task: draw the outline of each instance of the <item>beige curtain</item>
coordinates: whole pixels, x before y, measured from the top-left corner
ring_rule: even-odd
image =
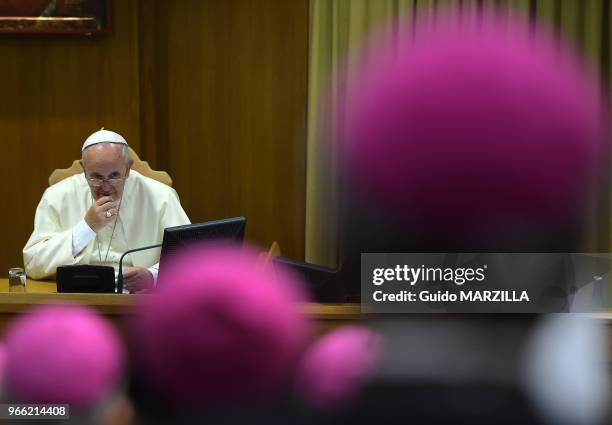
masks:
[[[365,39],[375,31],[388,31],[393,33],[409,27],[419,18],[432,15],[440,7],[460,7],[464,13],[479,13],[480,9],[497,8],[508,10],[511,15],[519,16],[550,26],[556,34],[571,41],[591,64],[606,89],[610,75],[610,47],[612,43],[609,27],[611,9],[609,0],[310,0],[309,100],[308,111],[306,217],[306,261],[331,267],[338,265],[337,203],[338,197],[337,173],[338,163],[330,147],[333,131],[341,122],[337,107],[343,101],[340,97],[345,84],[342,69],[354,63]],[[608,250],[610,222],[610,208],[607,190],[594,196],[591,220],[592,224],[588,237],[588,249]]]
[[[337,106],[341,101],[340,97],[345,83],[342,69],[354,60],[363,41],[370,32],[391,21],[391,28],[396,29],[410,21],[410,16],[415,0],[314,0],[310,4],[310,40],[307,160],[306,217],[306,261],[332,267],[336,266],[338,259],[337,232],[337,160],[330,148],[332,135],[339,121]]]

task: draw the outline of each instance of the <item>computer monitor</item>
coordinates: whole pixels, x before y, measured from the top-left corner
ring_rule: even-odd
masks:
[[[345,302],[344,295],[344,289],[339,278],[340,274],[338,269],[333,269],[309,263],[303,262],[280,256],[273,259],[273,262],[294,271],[303,278],[316,302]]]
[[[225,219],[165,228],[163,237],[159,269],[159,278],[161,279],[163,275],[164,266],[175,253],[188,246],[195,243],[216,240],[226,240],[239,242],[243,240],[245,231],[246,223],[245,217],[234,217]]]

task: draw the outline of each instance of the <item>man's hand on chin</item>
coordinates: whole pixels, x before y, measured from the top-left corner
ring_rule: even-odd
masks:
[[[123,271],[123,283],[130,293],[141,293],[150,290],[154,287],[154,277],[148,269],[141,267],[126,267]]]

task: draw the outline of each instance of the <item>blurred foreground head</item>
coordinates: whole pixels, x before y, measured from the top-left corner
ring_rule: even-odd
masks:
[[[4,380],[7,396],[13,403],[40,403],[69,404],[71,419],[87,423],[103,423],[110,413],[104,410],[121,398],[119,390],[125,367],[125,353],[120,340],[113,328],[102,318],[88,308],[75,305],[50,305],[36,308],[13,321],[7,330]]]
[[[598,425],[610,422],[607,413],[610,398],[604,326],[589,318],[569,315],[551,315],[535,323],[524,317],[469,317],[456,315],[451,317],[433,316],[392,317],[370,324],[376,332],[358,334],[344,330],[329,334],[320,339],[305,356],[298,383],[304,399],[318,411],[310,414],[306,423],[389,424],[415,424],[440,425],[454,423],[484,424],[575,425]]]
[[[180,254],[170,266],[171,272],[165,276],[175,276],[176,280],[161,282],[157,291],[144,299],[137,307],[132,328],[135,375],[139,386],[150,395],[150,401],[165,407],[166,412],[204,415],[219,412],[226,414],[239,411],[242,407],[256,404],[279,396],[280,391],[285,389],[296,362],[309,334],[310,324],[298,310],[296,302],[304,299],[299,281],[282,270],[275,270],[262,264],[257,253],[237,246],[212,244],[193,248]]]
[[[350,70],[354,75],[346,93],[346,119],[338,137],[345,164],[344,173],[350,206],[346,208],[350,232],[356,232],[367,223],[378,224],[369,234],[387,232],[399,250],[485,251],[573,249],[578,239],[578,228],[598,170],[604,137],[600,106],[600,94],[597,84],[563,42],[554,40],[539,29],[514,22],[500,14],[484,12],[479,18],[441,12],[433,21],[417,23],[413,31],[397,35],[396,42],[377,40],[365,51],[362,68]]]
[[[325,412],[341,411],[351,406],[359,397],[360,393],[365,386],[382,352],[383,341],[381,337],[367,328],[354,326],[346,326],[327,333],[317,341],[306,351],[301,360],[296,379],[296,388],[299,396],[309,407]]]
[[[6,349],[3,343],[0,343],[0,400],[4,400],[4,394],[5,388],[4,390],[5,371]]]
[[[345,95],[345,115],[338,136],[346,200],[343,213],[346,282],[359,286],[361,252],[543,252],[576,250],[580,240],[585,210],[604,162],[606,135],[598,85],[567,46],[537,28],[513,22],[509,18],[483,11],[477,18],[440,12],[434,21],[423,22],[392,40],[374,40],[364,54],[362,67],[354,70]],[[343,423],[556,423],[597,423],[603,419],[608,394],[603,335],[594,323],[552,325],[554,339],[532,317],[440,317],[396,319],[383,331],[385,351],[378,370]],[[582,347],[577,360],[586,368],[578,374],[569,372],[567,344]],[[523,374],[540,370],[537,383]],[[558,269],[545,270],[555,284]],[[556,385],[545,385],[557,373]]]

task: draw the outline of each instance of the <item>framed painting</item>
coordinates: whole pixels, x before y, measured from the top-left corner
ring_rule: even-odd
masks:
[[[110,31],[111,17],[111,0],[0,0],[0,33],[39,33],[72,34],[85,34],[104,33]]]

